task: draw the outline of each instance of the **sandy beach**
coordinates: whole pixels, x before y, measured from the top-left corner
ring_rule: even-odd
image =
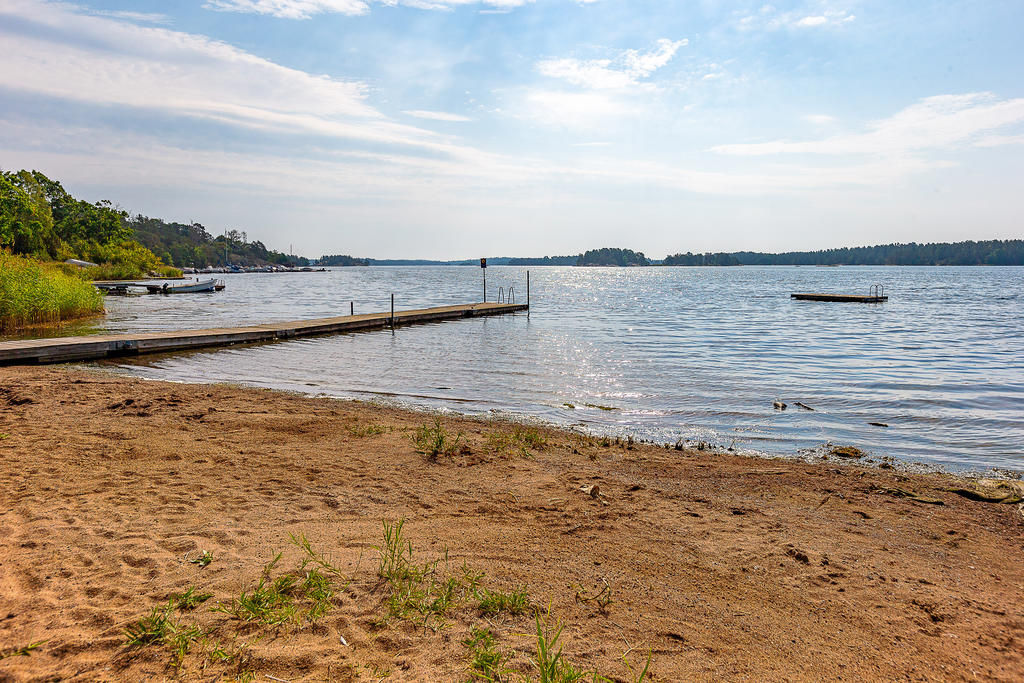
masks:
[[[948,490],[975,485],[947,474],[910,474],[835,461],[768,460],[623,443],[493,421],[442,417],[454,448],[433,456],[415,444],[417,432],[434,417],[372,405],[245,388],[140,381],[94,370],[55,368],[0,368],[0,653],[0,681],[75,680],[471,681],[474,633],[489,631],[506,681],[536,674],[536,614],[563,627],[559,643],[568,662],[614,681],[632,681],[650,656],[649,680],[1019,680],[1024,667],[1024,520],[1019,505],[975,501]],[[378,571],[384,524],[401,520],[414,565],[434,565],[421,584],[433,596],[448,584],[448,603],[429,612],[390,613],[396,587]],[[311,613],[310,593],[292,592],[298,611],[277,625],[240,618],[239,597],[266,577],[303,576],[319,565],[331,588],[321,613]],[[168,614],[178,633],[197,629],[181,657],[162,641],[129,647],[125,630],[191,587],[210,596],[188,610],[175,602]],[[526,593],[528,608],[483,610],[481,596]],[[289,540],[305,536],[322,564],[302,564],[303,550]],[[22,657],[17,649],[44,641]]]

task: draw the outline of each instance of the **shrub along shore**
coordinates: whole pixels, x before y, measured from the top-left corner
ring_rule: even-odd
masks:
[[[75,273],[77,269],[42,263],[0,251],[0,333],[6,333],[24,327],[41,324],[57,324],[68,320],[103,313],[103,294],[89,282],[82,273]]]

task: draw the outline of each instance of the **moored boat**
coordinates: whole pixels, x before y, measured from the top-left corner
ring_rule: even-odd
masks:
[[[170,294],[187,293],[208,292],[217,291],[218,280],[214,279],[210,279],[187,284],[175,285],[166,282],[162,285],[150,284],[145,285],[150,294]]]

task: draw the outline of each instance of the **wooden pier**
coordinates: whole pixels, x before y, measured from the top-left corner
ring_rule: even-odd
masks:
[[[888,300],[888,296],[882,295],[852,295],[830,294],[804,293],[792,293],[791,298],[799,300],[829,302],[846,302],[869,303],[880,303]]]
[[[220,328],[180,331],[100,335],[6,341],[0,342],[0,365],[51,363],[100,359],[109,357],[169,352],[246,343],[263,342],[311,336],[380,329],[388,327],[512,313],[529,309],[528,304],[494,303],[473,304],[400,311],[389,312],[284,322],[237,328]]]

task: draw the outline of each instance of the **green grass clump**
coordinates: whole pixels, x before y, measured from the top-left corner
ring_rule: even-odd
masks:
[[[207,634],[197,626],[184,624],[174,618],[174,612],[179,606],[176,600],[172,598],[163,606],[154,607],[150,614],[128,626],[125,632],[126,644],[130,647],[141,647],[153,645],[163,646],[169,651],[172,665],[177,669],[181,668],[185,657],[197,641]]]
[[[103,295],[94,287],[80,276],[67,274],[56,267],[47,265],[0,250],[0,333],[36,324],[56,324],[66,320],[101,313],[103,309]]]
[[[348,427],[348,431],[353,437],[362,438],[370,436],[374,436],[387,433],[393,430],[387,425],[376,423],[370,423],[360,426],[352,426]]]
[[[211,611],[227,614],[240,621],[274,627],[290,624],[298,627],[305,623],[315,623],[325,616],[332,606],[332,599],[335,594],[330,580],[326,574],[317,568],[309,568],[310,558],[305,558],[296,571],[283,573],[275,577],[271,576],[282,556],[279,552],[263,569],[259,582],[249,590],[243,589],[238,596],[227,603],[218,603]],[[332,572],[340,573],[310,548],[310,553],[320,558]],[[304,536],[293,537],[293,542],[302,547],[301,542],[309,543]]]
[[[539,612],[535,615],[537,648],[534,664],[538,671],[539,683],[574,683],[590,676],[593,681],[607,681],[604,677],[599,677],[596,673],[577,668],[562,655],[562,647],[559,642],[564,626],[558,622],[552,627],[548,626],[547,619],[542,620]]]
[[[214,596],[210,593],[199,592],[194,585],[181,593],[175,593],[171,595],[170,599],[175,603],[177,608],[182,611],[191,611]]]
[[[529,607],[530,603],[528,594],[525,588],[505,593],[484,588],[476,593],[479,600],[479,608],[483,614],[497,614],[503,612],[514,615],[523,614]]]
[[[454,436],[442,425],[440,418],[435,418],[434,422],[422,425],[418,428],[413,436],[413,440],[418,452],[425,453],[433,459],[440,455],[452,455],[457,453],[462,443],[463,434],[460,432]]]
[[[440,579],[437,569],[441,558],[420,564],[413,561],[413,547],[403,536],[404,518],[394,522],[383,521],[383,543],[378,547],[378,575],[386,584],[388,591],[385,601],[388,618],[408,619],[421,618],[424,625],[428,625],[431,619],[442,620],[457,599],[456,593],[463,585],[456,578]]]
[[[488,449],[495,452],[517,452],[524,457],[528,457],[531,449],[536,451],[543,450],[547,444],[545,437],[535,428],[516,427],[509,431],[490,432],[487,436]]]
[[[490,630],[473,626],[469,637],[462,641],[463,645],[469,649],[471,675],[477,679],[493,682],[501,681],[509,673],[504,665],[508,659],[508,655],[502,653],[497,649],[495,636]]]
[[[210,564],[213,560],[213,556],[211,552],[203,549],[198,557],[189,560],[190,563],[198,565],[200,568],[204,568]]]
[[[0,649],[0,660],[15,657],[26,656],[24,657],[30,656],[31,652],[35,650],[48,641],[48,639],[31,643],[27,645],[4,649]]]

